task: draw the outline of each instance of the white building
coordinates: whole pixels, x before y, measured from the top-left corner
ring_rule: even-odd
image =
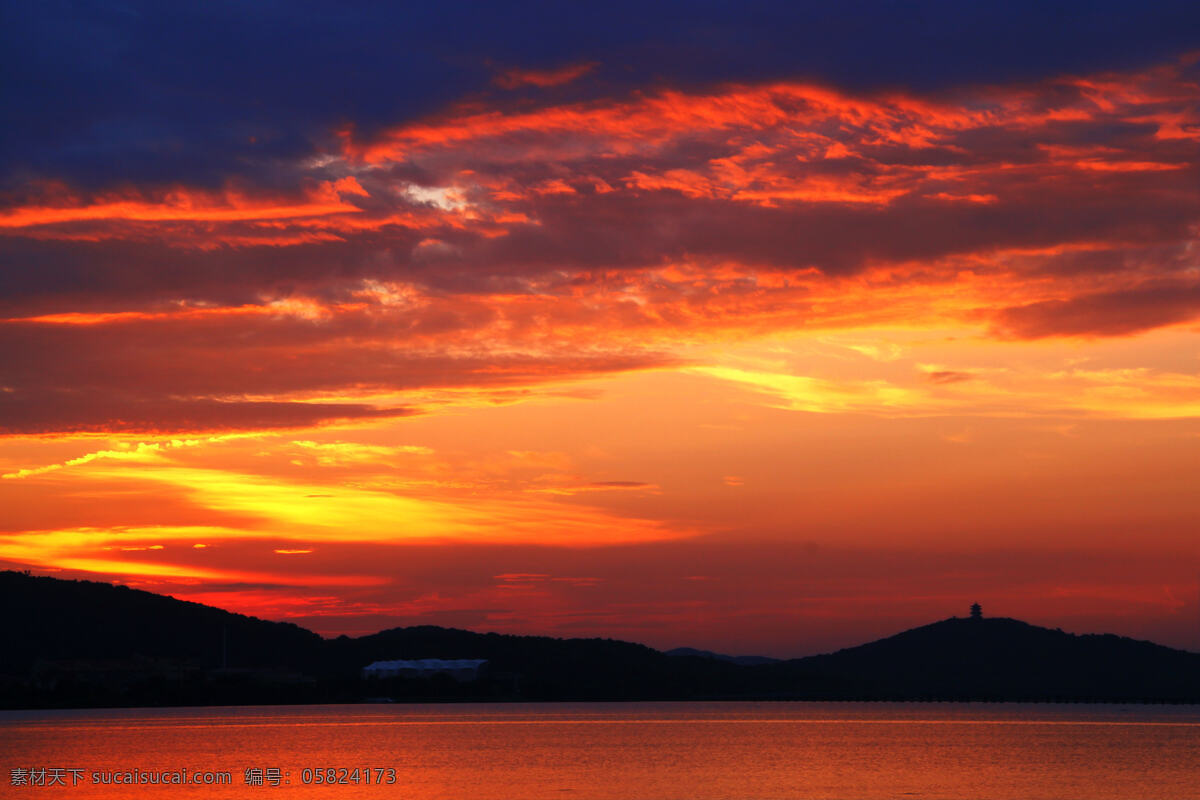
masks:
[[[487,664],[487,660],[479,659],[458,659],[454,660],[434,659],[421,659],[417,660],[400,660],[378,661],[363,668],[362,673],[363,678],[389,678],[393,677],[416,678],[428,678],[440,674],[445,674],[457,681],[464,682],[478,679],[483,666]]]

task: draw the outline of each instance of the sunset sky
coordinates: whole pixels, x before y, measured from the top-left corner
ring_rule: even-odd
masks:
[[[1112,632],[1200,650],[1200,9],[1189,3],[1008,3],[356,5],[332,3],[11,3],[0,36],[5,125],[0,142],[0,567],[115,582],[338,635],[417,623],[787,656],[827,651],[968,611],[967,607],[1077,632]]]

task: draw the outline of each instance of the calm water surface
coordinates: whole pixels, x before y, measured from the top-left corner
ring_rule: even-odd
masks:
[[[830,703],[624,703],[620,704],[378,705],[0,712],[0,797],[141,798],[382,798],[489,800],[678,800],[966,798],[1020,799],[1200,798],[1200,707],[1148,706]],[[200,772],[229,772],[229,785],[96,785],[95,778],[133,770],[182,773],[193,779]],[[40,788],[11,785],[27,769],[59,770],[66,785]],[[247,770],[279,770],[280,785],[247,786]],[[331,769],[347,783],[314,783]]]

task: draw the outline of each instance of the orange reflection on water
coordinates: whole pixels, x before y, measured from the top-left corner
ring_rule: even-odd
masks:
[[[76,768],[81,775],[70,795],[82,798],[294,797],[299,798],[584,798],[884,798],[1068,798],[1199,797],[1194,756],[1200,743],[1200,711],[1190,707],[838,703],[620,703],[596,704],[255,707],[185,709],[3,712],[1,737],[6,785],[17,768]],[[127,770],[178,771],[186,768],[192,780],[200,772],[229,773],[229,785],[116,786],[91,783],[97,774]],[[261,770],[268,786],[247,785],[247,770]],[[279,786],[269,786],[272,770],[278,770]]]

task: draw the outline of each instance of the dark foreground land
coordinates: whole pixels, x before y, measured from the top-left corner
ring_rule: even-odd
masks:
[[[363,637],[327,639],[292,624],[265,621],[121,586],[0,571],[0,610],[8,643],[0,652],[0,708],[42,708],[351,702],[374,699],[417,701],[785,699],[794,700],[945,700],[1081,702],[1200,702],[1200,655],[1113,635],[1076,635],[1003,618],[951,618],[836,653],[786,661],[728,659],[709,655],[665,654],[642,645],[606,639],[560,639],[479,633],[428,626],[394,629]],[[477,681],[457,682],[449,677],[364,679],[361,668],[377,659],[487,659],[489,663]]]

